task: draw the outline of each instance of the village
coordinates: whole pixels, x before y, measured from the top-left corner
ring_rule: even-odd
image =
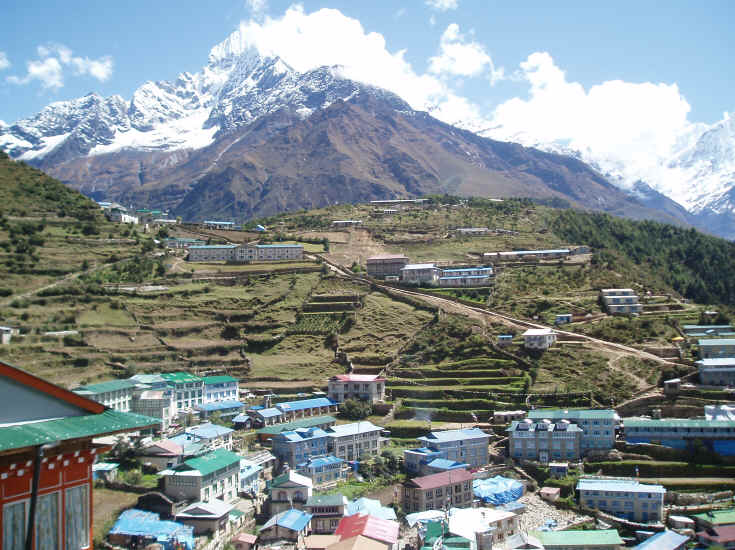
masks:
[[[490,354],[445,364],[414,363],[389,369],[380,361],[357,366],[338,345],[332,363],[342,371],[297,390],[260,380],[256,383],[229,367],[180,370],[148,370],[127,376],[64,387],[2,362],[0,392],[11,414],[0,429],[3,549],[20,548],[32,537],[37,548],[54,547],[59,539],[80,547],[127,548],[267,550],[430,549],[670,550],[735,546],[735,457],[735,409],[729,389],[735,384],[735,329],[715,311],[703,311],[700,324],[677,324],[669,349],[657,355],[617,345],[622,352],[660,357],[667,366],[684,365],[686,375],[669,377],[617,404],[579,392],[530,393],[528,369],[547,354],[578,345],[585,334],[566,331],[567,325],[588,326],[604,317],[632,319],[656,309],[655,300],[633,288],[599,288],[594,313],[568,308],[522,322],[514,318],[484,334]],[[443,292],[453,289],[494,292],[497,274],[530,265],[583,265],[591,261],[591,248],[581,243],[559,248],[487,250],[475,255],[479,262],[434,260],[412,263],[408,254],[371,254],[350,266],[340,265],[306,248],[308,242],[273,242],[268,227],[257,225],[260,240],[241,241],[221,236],[242,228],[230,221],[210,221],[161,238],[162,252],[181,264],[286,266],[318,261],[321,274],[388,292],[443,300],[474,309],[478,301]],[[311,294],[300,315],[358,316],[363,297],[343,293]],[[173,228],[182,223],[155,209],[128,214],[121,205],[101,204],[111,222]],[[129,499],[107,522],[101,540],[93,524],[95,494]],[[370,212],[381,221],[409,209],[424,209],[423,199],[373,201]],[[470,239],[513,232],[509,229],[458,226],[447,239]],[[355,232],[363,220],[332,220],[341,231]],[[3,327],[3,344],[18,336],[17,327]],[[458,410],[427,405],[457,400]]]

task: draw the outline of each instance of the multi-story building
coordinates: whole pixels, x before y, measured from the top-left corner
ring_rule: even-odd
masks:
[[[580,427],[565,420],[561,420],[555,423],[547,420],[536,422],[528,420],[514,421],[508,429],[509,437],[509,453],[512,458],[547,462],[558,459],[577,460],[581,457],[581,443],[583,432]]]
[[[203,423],[198,425],[186,428],[184,434],[195,442],[201,444],[204,448],[211,449],[223,448],[228,450],[232,450],[232,434],[235,430],[220,425],[209,423]]]
[[[74,387],[73,391],[77,394],[93,400],[117,411],[124,412],[129,412],[131,409],[131,405],[135,383],[128,380],[112,380],[110,381]]]
[[[642,306],[639,302],[638,296],[633,290],[629,289],[602,289],[601,294],[602,300],[607,310],[611,314],[617,314],[640,313]]]
[[[177,411],[190,410],[203,402],[204,386],[203,378],[183,372],[175,372],[173,373],[165,373],[160,375],[175,392]]]
[[[428,510],[440,510],[445,507],[448,509],[452,507],[459,508],[472,506],[473,499],[472,474],[466,470],[450,470],[450,471],[414,478],[403,483],[403,510],[407,513],[422,512]]]
[[[348,399],[359,399],[373,403],[384,401],[385,395],[385,385],[386,379],[380,375],[358,374],[340,374],[330,378],[328,382],[328,398],[335,402],[342,403]]]
[[[308,399],[277,403],[274,407],[282,412],[282,422],[286,422],[308,417],[325,415],[334,412],[338,412],[338,404],[334,401],[325,397],[317,397]]]
[[[400,276],[402,268],[407,265],[409,260],[406,256],[398,254],[388,254],[367,258],[366,263],[367,274],[371,277],[378,278],[384,278],[387,276]]]
[[[328,438],[328,449],[330,453],[339,458],[349,461],[357,460],[363,457],[375,456],[379,455],[383,440],[381,436],[383,428],[373,425],[369,420],[352,423],[332,426],[326,429],[326,434]]]
[[[235,226],[235,223],[231,221],[206,220],[205,220],[202,224],[205,228],[209,229],[228,230],[233,230]]]
[[[735,385],[735,357],[729,358],[713,358],[697,360],[695,364],[698,366],[699,379],[701,384],[705,385],[728,386]]]
[[[542,544],[542,548],[550,550],[618,550],[624,547],[624,542],[620,537],[617,530],[610,529],[608,530],[578,530],[544,531],[534,532],[533,535]]]
[[[623,419],[625,439],[627,443],[655,443],[678,449],[687,449],[695,440],[700,441],[712,451],[724,456],[735,456],[735,420],[715,420],[679,418],[658,419],[644,418],[627,418]]]
[[[309,534],[309,528],[311,520],[311,515],[298,509],[285,509],[272,517],[259,529],[257,539],[259,546],[263,546],[265,543],[279,541],[287,541],[291,543],[290,547],[295,548],[304,548],[306,538]]]
[[[721,358],[731,358],[735,357],[735,338],[716,338],[714,339],[702,339],[698,340],[698,343],[700,359]]]
[[[208,502],[215,499],[219,499],[227,502],[231,501],[237,497],[240,485],[240,456],[222,448],[194,458],[189,459],[171,469],[161,472],[164,482],[164,494],[176,500],[191,500]]]
[[[683,325],[682,329],[688,338],[698,337],[696,338],[715,337],[728,337],[735,336],[735,328],[731,325]]]
[[[347,478],[347,469],[344,460],[331,455],[326,456],[310,457],[304,462],[297,465],[299,473],[303,474],[311,479],[315,487],[324,487],[333,485]]]
[[[278,459],[281,465],[287,464],[291,467],[296,467],[297,465],[305,462],[312,456],[326,455],[328,452],[328,442],[329,438],[327,432],[319,428],[312,427],[308,428],[302,428],[292,431],[282,432],[272,437],[272,452]]]
[[[407,264],[402,268],[400,270],[400,279],[402,283],[416,284],[437,285],[442,271],[432,263],[424,263],[422,264]]]
[[[487,261],[490,260],[508,262],[518,261],[537,260],[562,259],[568,257],[571,252],[569,249],[549,249],[547,250],[521,250],[511,251],[489,252],[483,254],[483,259]]]
[[[547,419],[554,423],[558,423],[563,420],[568,420],[582,429],[582,433],[580,449],[582,454],[591,449],[608,450],[614,448],[615,438],[615,429],[619,419],[614,410],[570,409],[537,409],[528,412],[528,418],[537,422],[541,420]]]
[[[284,510],[292,508],[303,509],[306,503],[313,493],[313,484],[311,479],[292,470],[290,470],[273,479],[270,485],[269,508],[271,514],[276,514]]]
[[[580,479],[576,486],[580,505],[589,509],[597,509],[628,520],[639,522],[660,522],[663,516],[664,498],[666,490],[663,486],[644,484],[632,479]]]
[[[311,524],[311,529],[313,533],[320,534],[329,534],[334,533],[340,521],[346,514],[348,502],[347,498],[340,494],[310,496],[305,505],[305,510],[312,515]]]
[[[256,497],[265,486],[262,479],[263,467],[255,462],[247,459],[240,459],[240,492],[246,494],[251,497]]]
[[[461,429],[431,432],[427,435],[417,438],[425,447],[433,452],[431,456],[427,456],[423,459],[429,459],[427,463],[438,458],[467,464],[473,468],[479,468],[488,464],[489,460],[489,435],[477,428]],[[408,471],[419,471],[422,460],[419,454],[404,453],[405,466]]]
[[[204,385],[204,390],[203,403],[208,403],[212,402],[238,399],[238,380],[231,376],[223,375],[221,376],[211,376],[203,377]]]
[[[479,267],[442,269],[441,274],[438,280],[439,287],[473,287],[486,286],[490,284],[493,276],[493,267],[481,266]]]
[[[196,405],[195,408],[199,412],[201,420],[205,420],[209,418],[213,415],[218,415],[222,418],[228,420],[232,419],[241,413],[245,405],[239,401],[230,399],[228,400],[204,403],[200,405]]]
[[[150,390],[134,391],[131,403],[131,411],[135,413],[159,419],[161,423],[161,430],[164,431],[170,427],[172,420],[176,414],[176,409],[172,390]]]
[[[522,335],[524,339],[524,347],[527,349],[536,349],[545,350],[551,347],[556,342],[556,334],[551,328],[545,328],[541,329],[527,329]]]
[[[491,533],[491,545],[477,544],[476,549],[490,549],[495,547],[508,548],[507,540],[520,532],[519,515],[513,512],[496,508],[495,509],[483,507],[477,508],[464,508],[449,508],[448,526],[451,534],[457,536],[461,536],[471,541],[482,541],[484,533]]]
[[[281,424],[276,424],[258,429],[256,433],[258,440],[262,443],[268,442],[276,435],[282,432],[295,430],[303,428],[317,427],[324,429],[336,423],[336,418],[329,416],[321,416],[317,417],[311,417]]]
[[[247,244],[239,245],[231,244],[229,245],[213,245],[189,246],[188,261],[196,262],[217,261],[224,261],[242,263],[277,261],[303,260],[303,245],[297,244]]]

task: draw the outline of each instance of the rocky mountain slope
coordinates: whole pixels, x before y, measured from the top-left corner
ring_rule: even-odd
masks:
[[[188,219],[223,216],[239,219],[334,203],[445,192],[486,196],[523,196],[565,199],[574,205],[637,217],[646,217],[687,223],[689,214],[661,196],[650,210],[644,198],[631,198],[579,159],[483,138],[440,122],[425,113],[414,111],[394,93],[342,77],[341,67],[323,67],[303,73],[295,71],[279,58],[265,58],[246,46],[239,30],[211,50],[207,65],[196,74],[183,73],[173,82],[146,82],[126,101],[118,95],[106,98],[93,94],[71,101],[53,103],[34,116],[0,128],[0,148],[36,166],[94,198],[116,200],[126,204],[163,206]]]

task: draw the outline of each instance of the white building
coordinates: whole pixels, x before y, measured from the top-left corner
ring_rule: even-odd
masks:
[[[601,294],[603,302],[609,314],[617,314],[640,313],[642,310],[642,306],[639,302],[639,298],[631,288],[625,289],[602,289]]]
[[[556,334],[552,329],[546,328],[541,329],[528,329],[523,333],[524,343],[524,347],[528,349],[537,349],[546,350],[554,344],[556,340]]]
[[[219,449],[204,455],[186,460],[178,466],[160,473],[164,480],[164,494],[177,500],[190,500],[208,502],[218,499],[227,502],[231,501],[237,498],[240,485],[240,456],[225,449]]]
[[[661,522],[663,515],[666,489],[660,485],[644,484],[632,479],[606,479],[590,478],[579,480],[576,488],[579,493],[579,504],[585,508],[598,510],[633,521],[642,522]]]
[[[408,283],[423,284],[436,285],[441,274],[441,270],[432,263],[425,263],[423,264],[406,264],[400,271],[400,276],[401,282]]]
[[[274,261],[303,260],[303,245],[297,244],[249,244],[239,245],[231,244],[229,245],[215,245],[189,246],[189,252],[188,261],[196,262],[219,261],[226,261],[242,263]]]
[[[493,275],[493,267],[480,266],[480,267],[442,269],[438,282],[439,286],[444,287],[472,287],[487,286],[491,283]]]
[[[134,392],[131,404],[131,409],[134,413],[161,419],[161,430],[167,430],[176,414],[176,404],[173,395],[173,390],[146,390]]]
[[[375,456],[379,455],[383,440],[381,436],[383,428],[375,425],[368,421],[362,421],[353,423],[332,426],[325,429],[328,436],[328,450],[330,454],[347,461],[357,460],[364,456]]]
[[[356,374],[342,374],[331,377],[328,382],[328,398],[338,403],[342,403],[347,399],[360,399],[372,403],[384,401],[385,395],[385,385],[386,379],[378,375]]]
[[[113,222],[119,223],[138,224],[140,219],[136,216],[131,215],[127,213],[126,209],[121,207],[119,208],[112,208],[105,211],[105,213],[108,219]]]
[[[230,400],[238,400],[238,380],[232,376],[226,375],[220,376],[211,376],[203,377],[204,385],[204,394],[203,403],[207,403]]]
[[[710,358],[698,360],[695,364],[698,366],[700,382],[704,385],[729,386],[735,385],[735,357],[729,358]]]
[[[74,393],[78,394],[98,402],[112,409],[122,412],[130,412],[135,383],[128,380],[113,380],[104,382],[77,387],[73,389]]]

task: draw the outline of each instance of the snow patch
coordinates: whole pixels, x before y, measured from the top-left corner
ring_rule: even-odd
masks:
[[[45,137],[41,139],[43,146],[39,149],[31,150],[26,152],[19,157],[19,159],[25,161],[44,156],[52,151],[66,139],[72,133],[71,132],[53,136]]]

